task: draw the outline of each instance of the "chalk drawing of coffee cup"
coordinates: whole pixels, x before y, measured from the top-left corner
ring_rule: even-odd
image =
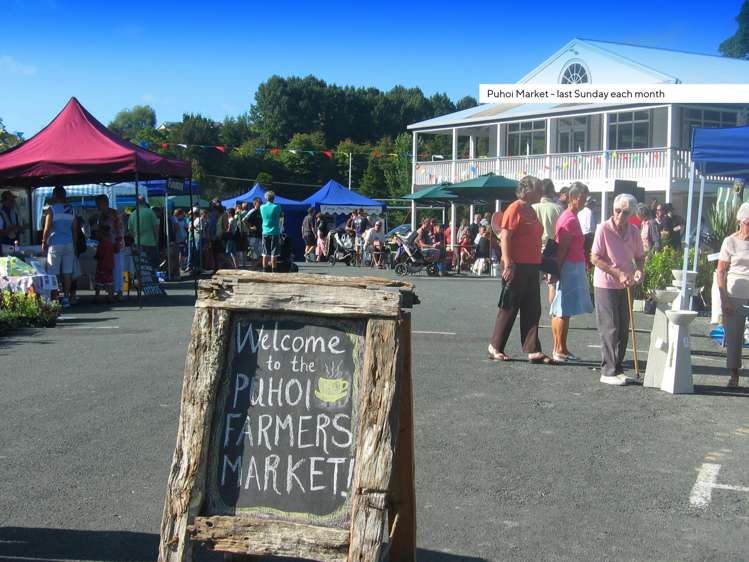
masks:
[[[315,391],[315,396],[322,401],[331,404],[336,402],[346,397],[348,393],[349,383],[346,379],[332,379],[321,377],[318,380],[317,388]]]

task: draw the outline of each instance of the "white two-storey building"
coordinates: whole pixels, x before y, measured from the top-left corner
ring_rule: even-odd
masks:
[[[683,208],[688,185],[691,133],[693,127],[725,127],[748,124],[749,103],[745,105],[603,104],[561,105],[517,104],[513,105],[487,104],[410,125],[408,129],[413,133],[414,153],[419,155],[414,164],[412,190],[416,191],[437,183],[461,181],[490,172],[517,179],[527,174],[552,179],[558,189],[575,181],[582,181],[606,203],[608,194],[613,193],[615,180],[633,180],[646,190],[646,198],[673,202],[677,209]],[[740,83],[749,81],[749,61],[600,41],[574,39],[521,79],[521,84],[580,83]],[[420,149],[421,141],[426,135],[448,135],[451,154],[427,155]],[[718,187],[732,184],[733,178],[708,177],[705,193],[715,193]]]

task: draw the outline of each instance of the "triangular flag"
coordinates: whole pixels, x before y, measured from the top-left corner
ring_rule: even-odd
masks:
[[[186,149],[188,145],[187,144],[183,144],[180,143],[176,145],[181,148]]]
[[[277,154],[281,152],[282,151],[278,148],[274,147],[275,148],[271,148],[270,152],[273,154]]]
[[[146,141],[140,141],[139,143],[140,147],[148,149],[147,148],[149,147],[149,143]]]
[[[167,143],[162,143],[161,146],[162,149],[167,149],[169,148],[169,144]]]
[[[265,150],[264,148],[256,148],[255,151],[256,155],[264,154]]]
[[[297,154],[298,150],[294,149],[288,149],[288,153],[289,152],[293,154]]]
[[[331,151],[322,151],[322,153],[325,157],[330,158],[334,157]]]
[[[214,148],[219,151],[223,153],[225,153],[225,146],[215,146]]]

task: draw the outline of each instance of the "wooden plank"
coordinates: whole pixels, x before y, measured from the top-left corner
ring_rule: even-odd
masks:
[[[400,314],[400,294],[393,291],[330,287],[319,285],[282,284],[276,285],[261,282],[261,284],[224,286],[220,284],[201,284],[196,307],[201,308],[207,307],[242,310],[287,312],[342,317],[384,317],[397,318]]]
[[[349,562],[369,562],[379,560],[386,542],[387,491],[390,485],[394,446],[393,440],[397,432],[397,418],[398,410],[393,401],[396,390],[396,376],[400,356],[399,343],[400,327],[396,320],[372,319],[368,322],[363,374],[365,378],[360,386],[359,400],[360,412],[357,436],[357,461],[352,486],[351,544],[348,558]]]
[[[192,560],[192,548],[187,536],[187,525],[190,519],[199,513],[204,497],[206,463],[217,383],[224,369],[229,337],[230,312],[223,310],[198,309],[193,320],[191,339],[187,354],[181,401],[182,406],[178,428],[177,441],[170,471],[161,525],[161,536],[158,558],[159,562],[184,562]]]
[[[411,322],[410,313],[405,313],[400,323],[401,337],[402,359],[399,377],[397,398],[399,411],[398,421],[399,427],[394,462],[394,472],[391,487],[391,502],[389,516],[391,527],[390,558],[391,562],[413,562],[416,556],[415,469],[413,425],[413,399],[411,373]]]
[[[243,283],[270,283],[275,285],[288,283],[293,284],[306,284],[364,288],[371,286],[401,287],[413,290],[413,284],[402,281],[373,276],[352,277],[302,273],[268,273],[239,270],[217,270],[212,279],[220,279],[224,281]]]
[[[295,557],[334,562],[342,562],[346,560],[349,547],[349,530],[315,526],[257,518],[250,516],[213,516],[211,517],[196,517],[193,524],[188,529],[191,539],[205,543],[208,548],[234,554],[245,554],[261,556],[276,556]]]

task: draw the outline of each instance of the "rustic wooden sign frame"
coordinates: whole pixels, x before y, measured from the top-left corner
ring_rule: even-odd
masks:
[[[395,562],[415,560],[415,505],[410,336],[410,313],[403,311],[416,301],[412,285],[374,277],[340,277],[300,274],[268,274],[220,270],[212,279],[200,282],[185,368],[177,442],[170,471],[161,526],[159,562],[185,562],[193,560],[193,542],[201,542],[216,550],[237,554],[290,557],[331,561],[376,561],[388,557]],[[365,320],[364,357],[357,393],[358,418],[355,430],[355,463],[351,491],[350,529],[344,529],[284,521],[244,513],[232,516],[202,514],[208,492],[207,484],[210,442],[218,384],[226,368],[232,318],[239,312],[258,312]]]

